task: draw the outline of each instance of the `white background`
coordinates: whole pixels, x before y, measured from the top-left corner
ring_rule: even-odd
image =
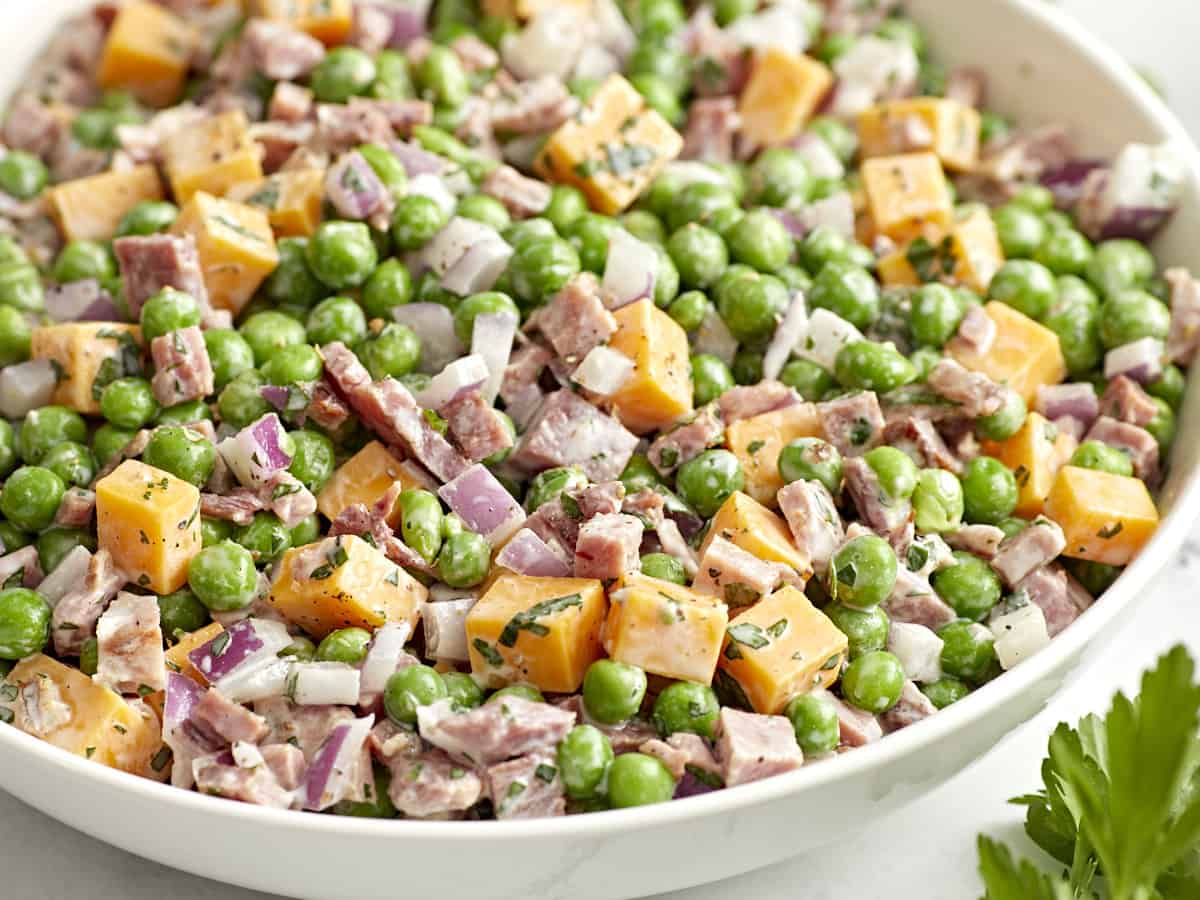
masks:
[[[982,893],[975,871],[975,837],[982,831],[1023,845],[1020,809],[1006,804],[1008,798],[1035,788],[1046,739],[1056,723],[1106,706],[1114,689],[1134,686],[1139,673],[1176,640],[1184,639],[1200,657],[1200,610],[1195,583],[1200,574],[1200,545],[1193,544],[1153,585],[1138,619],[1073,690],[1059,697],[1044,712],[938,791],[889,819],[863,822],[861,833],[840,845],[728,882],[668,895],[671,900],[726,900],[732,895],[760,900],[861,900],[886,896],[898,900],[973,900]],[[243,891],[182,874],[128,855],[75,832],[0,792],[0,896],[13,900],[269,900],[268,895]],[[1063,0],[1062,5],[1136,64],[1149,70],[1166,86],[1169,102],[1195,135],[1200,135],[1200,80],[1193,57],[1199,16],[1192,0]],[[180,841],[203,840],[203,835],[179,835]],[[170,822],[148,822],[146,828],[170,827]],[[398,897],[403,895],[403,873],[398,873]],[[686,860],[663,860],[664,865],[686,864]]]

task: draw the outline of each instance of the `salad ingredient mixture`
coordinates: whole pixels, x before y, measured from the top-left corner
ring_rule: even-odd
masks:
[[[1130,144],[1106,162],[1080,158],[1060,126],[1021,131],[986,106],[986,79],[974,68],[945,69],[895,3],[791,0],[683,5],[680,0],[208,2],[101,2],[69,22],[15,92],[0,132],[0,720],[63,749],[128,772],[248,803],[366,817],[509,819],[638,806],[735,786],[816,763],[921,721],[1031,656],[1084,612],[1150,538],[1187,367],[1200,344],[1200,282],[1178,267],[1161,272],[1146,244],[1176,208],[1183,171],[1169,148]],[[1116,871],[1100,834],[1087,834],[1106,873]]]

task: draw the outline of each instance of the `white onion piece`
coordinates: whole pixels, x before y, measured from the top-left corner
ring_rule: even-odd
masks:
[[[287,469],[291,462],[291,456],[283,449],[286,433],[276,413],[270,412],[242,429],[233,436],[220,442],[216,449],[239,483],[246,487],[255,488],[267,483],[276,474]]]
[[[1162,373],[1165,350],[1164,342],[1152,337],[1145,337],[1138,340],[1115,347],[1106,353],[1104,361],[1104,377],[1110,379],[1118,375],[1123,374],[1143,385],[1147,385],[1155,381]]]
[[[763,378],[775,380],[786,364],[792,353],[806,336],[808,329],[808,316],[803,291],[795,291],[783,318],[778,325],[763,357]]]
[[[852,198],[848,192],[842,191],[813,202],[799,210],[798,217],[807,230],[810,231],[820,226],[825,226],[852,241],[855,237],[855,216]]]
[[[612,310],[653,295],[659,262],[658,252],[653,246],[634,237],[623,229],[615,230],[610,240],[602,284],[606,304]]]
[[[790,53],[802,52],[811,42],[810,30],[798,7],[808,5],[780,2],[769,6],[760,12],[739,17],[724,30],[725,34],[742,46],[758,49],[774,48]]]
[[[82,582],[91,561],[92,554],[85,546],[77,545],[68,552],[50,574],[46,576],[38,586],[37,591],[53,609],[64,596]]]
[[[399,662],[405,653],[404,646],[411,634],[411,628],[407,622],[387,622],[375,631],[366,656],[361,665],[359,704],[372,702],[374,697],[383,691],[389,678],[398,668]]]
[[[459,391],[478,386],[486,382],[489,373],[485,359],[480,354],[472,354],[458,358],[450,363],[438,374],[433,377],[428,387],[417,395],[416,399],[422,407],[437,410],[450,401]]]
[[[928,683],[939,680],[942,674],[940,659],[944,641],[926,626],[911,623],[891,622],[889,629],[887,649],[898,658],[905,674],[910,680],[921,683]]]
[[[515,250],[497,235],[494,239],[482,240],[470,246],[442,277],[439,285],[447,291],[463,296],[490,290],[507,266]]]
[[[421,249],[420,255],[426,265],[440,277],[446,274],[455,263],[476,243],[497,238],[498,234],[494,229],[478,221],[455,216]]]
[[[726,173],[704,162],[697,160],[673,160],[664,167],[663,174],[683,187],[696,183],[706,183],[724,187],[733,187],[729,177]]]
[[[826,141],[811,132],[805,132],[795,139],[791,144],[797,153],[807,164],[810,172],[814,177],[821,178],[839,179],[845,176],[845,166]]]
[[[36,359],[5,367],[0,373],[0,414],[9,419],[19,419],[36,409],[50,404],[57,382],[57,375],[53,362],[48,359]]]
[[[808,334],[794,352],[797,356],[810,360],[829,371],[833,371],[836,358],[841,349],[847,344],[863,340],[863,335],[855,326],[825,308],[817,308],[809,315]]]
[[[497,565],[522,575],[537,577],[569,577],[572,573],[571,561],[564,549],[553,547],[545,542],[539,535],[529,528],[522,528],[508,541],[497,555],[495,561]]]
[[[477,600],[471,596],[458,599],[427,604],[422,608],[426,653],[430,658],[452,662],[466,662],[469,658],[465,619]]]
[[[601,397],[610,397],[622,387],[633,373],[634,361],[622,353],[604,345],[598,345],[589,351],[571,376],[573,381],[590,392]]]
[[[584,47],[585,21],[578,10],[569,5],[544,5],[534,19],[519,33],[506,36],[501,43],[501,54],[505,67],[520,80],[526,80],[549,74],[565,81]]]
[[[696,333],[694,343],[696,353],[713,355],[720,359],[727,365],[731,366],[737,351],[739,343],[717,311],[711,308],[706,314]]]
[[[360,695],[361,674],[358,670],[340,662],[310,662],[293,664],[286,685],[286,695],[297,705],[352,705],[357,703]]]
[[[637,36],[629,22],[613,0],[592,0],[592,21],[595,27],[595,39],[607,50],[616,56],[620,63],[624,63],[637,45]]]
[[[620,70],[621,62],[615,54],[601,46],[589,44],[583,48],[573,71],[573,78],[601,81],[610,75]]]
[[[430,173],[421,173],[408,179],[406,188],[407,194],[425,196],[437,203],[443,214],[448,216],[452,215],[457,206],[456,196],[450,189],[441,175]]]
[[[994,637],[994,646],[998,661],[1003,669],[1008,670],[1049,644],[1051,639],[1049,635],[1043,610],[1035,603],[1030,602],[1015,608],[998,607],[989,619],[988,626]]]
[[[517,317],[509,311],[477,314],[473,324],[471,352],[484,360],[488,374],[482,390],[483,400],[491,405],[499,392],[509,360],[518,325]]]
[[[236,765],[241,768],[252,769],[265,764],[265,760],[257,746],[245,741],[236,741],[231,748],[231,754]]]
[[[445,366],[462,355],[464,349],[455,332],[452,312],[445,306],[439,303],[414,303],[393,307],[393,318],[398,322],[412,329],[421,341],[420,371],[427,374],[439,373]]]
[[[856,115],[885,95],[902,93],[916,81],[919,65],[915,52],[908,42],[886,40],[873,36],[859,38],[833,65],[838,81],[833,97],[831,112],[839,117]]]
[[[292,663],[286,659],[272,658],[255,665],[245,667],[221,680],[216,686],[223,695],[232,702],[247,703],[285,695]]]

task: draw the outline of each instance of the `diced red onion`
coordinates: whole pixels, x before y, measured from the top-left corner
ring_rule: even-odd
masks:
[[[833,370],[837,355],[844,346],[850,343],[863,340],[863,336],[855,326],[830,311],[819,307],[813,311],[809,318],[808,338],[794,351],[796,355],[816,363],[829,371]]]
[[[286,410],[289,398],[289,392],[287,387],[274,385],[264,385],[260,390],[260,396],[278,411],[282,412]]]
[[[436,203],[446,216],[452,215],[457,205],[456,197],[442,177],[432,173],[420,173],[410,178],[407,183],[407,194],[426,196]]]
[[[453,293],[463,296],[490,290],[505,269],[514,252],[513,248],[497,235],[491,239],[483,240],[473,244],[443,276],[440,282],[441,287]]]
[[[288,468],[291,463],[291,456],[282,448],[286,433],[276,413],[272,412],[265,415],[217,445],[217,449],[223,459],[239,482],[246,487],[256,488],[266,483],[277,473]]]
[[[172,785],[188,790],[194,783],[190,761],[196,748],[196,739],[184,729],[196,706],[205,694],[205,690],[189,677],[173,672],[168,672],[163,705],[162,736],[163,743],[173,752],[175,764],[171,774]]]
[[[481,357],[485,362],[488,374],[482,389],[483,400],[492,405],[499,392],[509,360],[518,325],[517,317],[510,311],[477,314],[473,324],[471,353]]]
[[[1115,347],[1106,353],[1104,364],[1104,376],[1109,379],[1123,374],[1143,385],[1147,385],[1158,379],[1163,370],[1164,342],[1149,336]]]
[[[449,308],[439,303],[413,303],[393,307],[393,319],[411,329],[421,341],[420,371],[429,374],[440,372],[448,364],[463,354],[464,348],[455,333],[453,315]]]
[[[659,262],[658,253],[653,246],[637,239],[622,228],[614,232],[610,241],[602,283],[606,303],[612,310],[653,295]]]
[[[799,216],[806,229],[810,231],[822,226],[827,227],[846,238],[853,240],[855,236],[855,214],[852,198],[847,191],[840,191],[806,205],[799,212]]]
[[[358,151],[352,151],[339,158],[327,171],[324,183],[325,193],[333,207],[343,218],[354,220],[365,220],[378,213],[388,200],[388,189],[364,157]]]
[[[469,658],[465,623],[466,617],[477,601],[474,597],[462,597],[458,599],[425,604],[422,610],[425,640],[425,652],[430,658],[452,662],[466,662]]]
[[[50,287],[45,293],[45,303],[46,313],[53,319],[60,322],[75,321],[115,321],[119,318],[111,296],[96,279],[89,278]]]
[[[1076,212],[1081,230],[1095,240],[1125,237],[1146,241],[1152,237],[1177,207],[1183,182],[1183,164],[1180,156],[1170,144],[1156,146],[1132,143],[1125,146],[1117,156],[1108,170],[1095,170],[1087,176],[1082,186]]]
[[[369,705],[383,691],[390,676],[395,673],[401,660],[405,655],[404,646],[411,634],[411,628],[407,622],[388,622],[375,630],[372,640],[361,666],[359,704]]]
[[[819,178],[841,179],[845,174],[844,165],[826,141],[811,132],[803,132],[791,142],[791,146],[796,150],[798,155],[805,160],[812,175]]]
[[[685,771],[683,776],[676,785],[673,799],[684,799],[688,797],[700,796],[720,789],[703,781],[689,771]]]
[[[62,598],[82,582],[91,561],[92,552],[82,545],[76,545],[63,557],[55,568],[42,580],[37,589],[39,593],[53,609]]]
[[[591,349],[571,375],[573,381],[590,392],[601,397],[610,397],[622,388],[634,371],[634,361],[624,354],[607,346],[600,345]]]
[[[48,359],[35,359],[5,367],[0,373],[0,414],[9,419],[20,419],[32,411],[47,405],[51,402],[58,380],[54,363]]]
[[[739,343],[717,311],[713,308],[708,310],[695,336],[694,345],[696,354],[710,354],[722,360],[727,365],[732,365]]]
[[[556,552],[531,529],[522,528],[505,545],[496,558],[496,564],[519,574],[535,577],[569,577],[572,573],[572,567],[564,557]]]
[[[763,378],[775,380],[786,364],[792,353],[807,335],[808,317],[804,295],[801,291],[795,291],[783,318],[777,327],[763,357]]]
[[[426,23],[432,0],[404,0],[397,2],[375,3],[376,8],[387,11],[392,20],[392,30],[388,46],[395,49],[404,49],[414,40],[425,35],[427,31]]]
[[[297,705],[352,705],[357,703],[360,695],[361,675],[359,670],[341,662],[308,662],[292,664],[287,680],[287,695]]]
[[[438,410],[462,391],[479,387],[486,382],[488,375],[487,363],[480,354],[471,354],[458,358],[446,365],[444,369],[433,377],[428,387],[417,395],[416,399],[422,407]]]
[[[1089,381],[1054,385],[1043,385],[1038,388],[1035,403],[1035,410],[1051,421],[1068,415],[1089,427],[1099,415],[1099,401],[1094,387]]]
[[[271,657],[245,667],[227,676],[215,685],[226,698],[234,702],[246,703],[278,697],[285,695],[292,664],[289,660]]]
[[[486,467],[478,462],[438,489],[438,495],[463,521],[469,529],[482,535],[494,546],[500,545],[522,525],[526,517],[522,507]]]
[[[372,714],[362,718],[336,726],[317,751],[311,763],[306,770],[302,794],[304,798],[304,809],[321,810],[338,803],[351,789],[350,779],[357,775],[360,756],[375,719]]]
[[[291,644],[291,637],[282,623],[266,619],[250,618],[234,624],[227,630],[189,653],[187,658],[210,683],[216,683],[240,670],[264,661],[274,659],[279,651]]]
[[[414,141],[395,141],[390,144],[391,151],[401,162],[409,179],[414,179],[420,175],[440,175],[447,167],[447,161],[442,157],[428,151]]]
[[[1048,170],[1040,178],[1040,183],[1054,194],[1056,206],[1061,209],[1071,209],[1079,199],[1084,182],[1089,174],[1095,170],[1104,168],[1103,161],[1090,159],[1074,159]]]
[[[796,240],[801,240],[807,235],[809,228],[800,214],[783,208],[769,208],[769,212],[782,224],[792,238]]]
[[[564,4],[548,4],[518,33],[507,36],[501,43],[501,53],[505,68],[522,81],[550,74],[563,80],[568,77],[583,47],[586,30],[584,18],[575,7]]]

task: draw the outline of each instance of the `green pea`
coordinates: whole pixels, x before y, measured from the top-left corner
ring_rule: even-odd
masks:
[[[970,683],[979,683],[984,679],[996,659],[992,634],[984,626],[964,621],[955,621],[942,627],[937,633],[944,643],[941,655],[942,670],[945,674]]]
[[[509,227],[512,221],[508,211],[501,202],[490,196],[483,194],[471,194],[460,199],[456,214],[457,216],[477,221],[490,226],[498,232],[502,232]]]
[[[919,471],[912,458],[898,448],[890,446],[883,446],[872,449],[863,458],[875,473],[885,496],[893,502],[910,498],[913,494],[919,478]]]
[[[731,370],[735,383],[742,385],[755,385],[763,379],[764,353],[747,348],[741,348],[735,354]]]
[[[0,479],[6,476],[17,466],[18,458],[16,433],[11,423],[4,419],[0,418]]]
[[[1105,241],[1097,245],[1085,273],[1086,278],[1105,297],[1111,297],[1127,289],[1144,287],[1154,275],[1156,265],[1153,256],[1145,246],[1133,239],[1114,239]]]
[[[657,758],[637,752],[618,755],[610,765],[608,771],[608,795],[613,808],[626,808],[663,802],[673,799],[675,781],[667,767]]]
[[[277,516],[269,512],[260,512],[255,515],[250,523],[237,529],[234,538],[236,542],[249,551],[256,562],[265,563],[274,560],[291,547],[290,531],[282,523]]]
[[[494,160],[477,153],[446,131],[433,126],[417,125],[412,128],[412,134],[425,150],[447,158],[452,162],[462,167],[473,181],[478,181],[499,164]]]
[[[580,490],[588,485],[588,479],[581,470],[573,467],[545,469],[533,478],[526,493],[525,506],[528,513],[532,514],[541,506],[563,494]],[[650,465],[647,460],[646,465]]]
[[[1158,379],[1145,387],[1146,391],[1151,395],[1166,401],[1171,408],[1177,410],[1181,405],[1186,385],[1183,373],[1177,365],[1168,364]]]
[[[23,547],[28,546],[33,542],[33,537],[11,522],[0,520],[0,541],[6,552],[10,553]]]
[[[848,165],[853,159],[858,149],[858,140],[856,132],[840,120],[829,116],[818,116],[811,120],[806,128],[808,132],[815,135],[826,143],[844,165]]]
[[[376,66],[369,55],[357,48],[348,45],[331,49],[311,73],[309,82],[317,100],[324,103],[346,103],[352,96],[365,94],[376,79],[377,71]]]
[[[300,662],[310,662],[314,660],[316,655],[316,645],[308,638],[302,635],[295,635],[288,646],[279,651],[278,658],[288,659]]]
[[[32,326],[23,312],[11,306],[0,306],[0,366],[7,366],[29,359],[31,351]]]
[[[676,195],[672,206],[658,213],[667,223],[669,229],[673,232],[691,222],[706,224],[718,210],[735,208],[739,205],[730,187],[705,181],[698,181],[682,187]]]
[[[400,51],[385,49],[376,56],[376,77],[369,91],[370,95],[379,99],[410,99],[414,94],[406,56]]]
[[[365,312],[369,317],[391,320],[395,307],[409,303],[413,295],[413,281],[408,269],[398,259],[389,259],[379,265],[369,278],[363,290],[362,301]]]
[[[202,546],[207,547],[225,540],[232,540],[236,529],[233,523],[226,520],[207,517],[201,517],[201,526]]]
[[[486,576],[490,565],[491,547],[482,536],[469,531],[446,538],[437,557],[437,566],[441,580],[452,587],[459,588],[472,587],[482,582]]]
[[[97,673],[99,660],[98,655],[98,641],[94,636],[85,641],[80,651],[79,664],[79,668],[81,672],[89,677],[93,676]]]
[[[41,652],[48,642],[51,611],[45,600],[36,591],[15,587],[0,591],[0,660],[19,660]]]
[[[1164,303],[1145,291],[1134,289],[1127,289],[1108,296],[1101,306],[1099,326],[1099,336],[1105,348],[1109,349],[1147,337],[1166,339],[1170,325],[1170,312]]]
[[[275,306],[286,306],[307,309],[328,294],[328,289],[313,273],[308,264],[309,239],[297,237],[281,238],[277,245],[279,263],[263,285],[262,295]]]
[[[416,723],[418,708],[435,702],[448,696],[446,686],[438,672],[429,666],[419,664],[403,667],[389,677],[383,694],[384,708],[389,718],[400,725],[412,725]]]
[[[686,585],[688,580],[682,563],[676,558],[665,553],[657,552],[641,556],[640,560],[641,572],[647,576],[681,585]]]
[[[257,591],[257,573],[251,551],[229,539],[211,546],[205,547],[191,559],[188,568],[188,585],[203,605],[211,611],[224,612],[243,608],[251,603]]]
[[[850,659],[855,659],[864,654],[886,649],[890,624],[887,614],[878,606],[860,610],[837,603],[832,603],[825,608],[824,612],[834,624],[848,639],[848,655]]]
[[[856,341],[846,345],[839,351],[835,361],[835,374],[839,383],[848,388],[867,390],[885,393],[915,380],[916,372],[911,362],[895,349],[894,345],[877,343],[870,341]]]
[[[390,150],[379,144],[365,144],[358,147],[359,152],[384,184],[393,198],[398,198],[404,195],[407,187],[407,173],[403,164]]]
[[[681,466],[676,474],[676,487],[683,499],[706,518],[713,516],[729,496],[743,488],[744,477],[738,458],[728,450],[705,450]]]
[[[1099,332],[1099,303],[1094,294],[1084,281],[1073,276],[1063,276],[1058,280],[1059,300],[1042,322],[1058,336],[1060,345],[1069,373],[1074,376],[1082,375],[1098,367],[1103,355]]]
[[[88,529],[80,528],[68,528],[55,526],[44,531],[35,541],[42,569],[46,574],[56,569],[66,555],[78,546],[84,546],[93,553],[97,548],[97,537]]]
[[[437,496],[428,491],[416,489],[402,491],[399,498],[401,513],[401,533],[405,542],[430,562],[436,559],[442,546],[442,533],[443,511]]]
[[[898,566],[895,554],[890,545],[877,535],[867,534],[855,538],[845,544],[834,553],[827,577],[827,590],[831,598],[840,603],[859,609],[867,609],[884,601],[890,594],[895,584]]]
[[[401,198],[393,215],[391,230],[391,235],[398,249],[408,251],[420,249],[447,223],[447,216],[443,209],[431,198],[423,195],[411,194]]]
[[[321,224],[310,239],[306,249],[309,266],[312,272],[321,282],[336,290],[342,290],[363,285],[378,263],[378,253],[368,227],[362,222],[328,221]]]
[[[619,477],[625,486],[627,494],[632,494],[647,488],[657,490],[665,488],[665,484],[644,454],[634,453]],[[526,508],[531,514],[538,507],[530,502],[534,484],[538,481],[536,476],[526,499]],[[586,477],[582,485],[587,486]]]
[[[774,330],[778,316],[782,315],[789,302],[788,292],[779,280],[771,277],[748,275],[731,282],[723,289],[717,289],[716,298],[718,312],[735,337],[741,342],[752,342],[766,337]]]
[[[1088,440],[1081,443],[1070,458],[1069,465],[1097,470],[1119,475],[1132,476],[1133,472],[1132,462],[1128,454],[1096,440]]]
[[[1120,574],[1121,568],[1092,561],[1071,559],[1066,561],[1072,575],[1094,596],[1098,596],[1108,589]]]
[[[652,211],[645,209],[633,209],[621,216],[619,221],[621,226],[634,237],[648,244],[665,245],[667,241],[667,235],[665,227],[660,219]]]
[[[1030,524],[1028,520],[1015,516],[1009,516],[997,523],[997,527],[1001,529],[1006,538],[1011,538],[1021,531]]]
[[[470,97],[471,87],[467,73],[457,55],[448,47],[440,46],[435,44],[428,52],[420,64],[415,67],[415,74],[420,84],[436,103],[452,107],[459,107]]]
[[[76,412],[64,406],[52,405],[33,410],[24,419],[18,436],[17,445],[22,460],[29,464],[39,463],[51,449],[64,442],[84,443],[87,438],[87,427],[82,417]]]
[[[714,232],[698,224],[691,223],[672,234],[667,244],[667,250],[679,272],[681,282],[689,288],[705,288],[715,282],[728,264],[728,253],[724,240]]]
[[[114,237],[133,236],[147,236],[168,231],[175,222],[180,211],[175,204],[164,201],[141,201],[121,218]]]
[[[693,733],[712,739],[720,708],[716,695],[708,685],[685,681],[677,681],[670,684],[661,691],[655,701],[651,718],[660,735],[664,737],[680,732]]]
[[[466,346],[471,346],[475,319],[479,314],[507,313],[519,319],[519,313],[516,303],[506,294],[493,291],[470,295],[463,300],[454,311],[454,327],[459,340]]]
[[[1031,258],[1046,238],[1048,229],[1038,213],[1023,206],[1011,203],[993,210],[992,216],[996,231],[1006,258]]]
[[[1054,274],[1042,264],[1029,260],[1008,260],[996,273],[989,285],[988,298],[1006,303],[1031,318],[1040,319],[1046,316],[1055,300],[1057,292]]]
[[[1159,445],[1161,453],[1165,454],[1167,450],[1173,442],[1177,428],[1175,414],[1168,403],[1160,398],[1155,397],[1154,401],[1157,408],[1156,414],[1144,427],[1155,438]]]
[[[296,344],[279,348],[271,358],[262,366],[261,374],[268,384],[283,386],[314,381],[320,378],[323,370],[323,365],[320,355],[313,346],[305,344]]]
[[[1055,199],[1053,194],[1049,189],[1037,184],[1029,184],[1021,186],[1010,202],[1040,214],[1051,211],[1054,207]]]
[[[148,342],[177,330],[200,324],[201,317],[199,304],[192,296],[172,288],[165,288],[146,301],[141,310],[140,319],[143,337]]]
[[[833,703],[827,698],[814,694],[800,694],[792,699],[784,709],[783,713],[791,723],[798,743],[806,756],[817,756],[833,752],[838,746],[840,739],[840,729],[837,711]]]
[[[673,86],[664,78],[654,73],[639,73],[630,76],[630,83],[642,96],[648,107],[656,111],[669,122],[676,125],[680,124],[684,117],[684,112]]]
[[[851,263],[835,259],[825,264],[815,278],[809,299],[813,307],[827,309],[859,328],[866,328],[878,317],[880,309],[880,297],[877,283],[865,269]]]
[[[446,687],[448,697],[451,701],[455,709],[466,710],[481,706],[484,700],[484,691],[469,674],[455,671],[441,673],[441,677]]]
[[[52,523],[67,486],[60,477],[48,469],[38,466],[23,466],[11,474],[0,492],[0,510],[11,523],[24,530],[34,532],[41,531]]]
[[[215,386],[218,391],[225,387],[237,376],[252,369],[255,363],[254,352],[250,344],[241,334],[231,329],[211,329],[204,332],[205,343],[213,369]]]
[[[968,522],[976,523],[995,524],[1011,514],[1015,508],[1018,498],[1018,487],[1012,471],[997,459],[985,456],[978,456],[969,463],[963,477],[962,485],[965,517]]]
[[[1085,273],[1093,253],[1092,245],[1084,235],[1073,229],[1055,229],[1049,233],[1036,249],[1034,259],[1046,267],[1056,275],[1081,275]]]
[[[311,430],[304,429],[290,432],[294,450],[289,472],[313,493],[318,493],[332,475],[336,463],[334,445],[327,436]]]
[[[668,313],[686,332],[694,332],[700,327],[705,318],[713,308],[711,303],[702,291],[692,290],[679,295],[668,307]]]
[[[350,345],[355,344],[363,339],[367,333],[367,322],[362,308],[352,298],[338,296],[328,298],[317,304],[310,312],[306,324],[306,340],[311,344],[323,345],[337,341]],[[267,376],[267,366],[263,365],[263,375]],[[315,350],[304,348],[315,356]]]
[[[980,133],[979,138],[981,145],[994,145],[1006,139],[1012,128],[1004,117],[996,113],[988,111],[981,111]]]
[[[176,592],[158,597],[158,602],[162,632],[170,643],[177,643],[185,636],[199,630],[209,623],[210,617],[208,610],[189,589],[184,588]]]
[[[569,185],[554,185],[551,194],[551,198],[546,208],[543,212],[544,216],[558,232],[562,232],[573,223],[588,213],[588,203],[586,197],[579,189]]]
[[[910,324],[912,335],[919,345],[929,347],[941,347],[955,334],[964,314],[962,305],[953,291],[941,284],[926,284],[913,294]]]
[[[764,272],[774,272],[786,264],[793,248],[793,239],[785,227],[769,210],[760,208],[749,212],[734,225],[727,235],[730,254],[734,260]]]
[[[970,686],[956,678],[944,677],[936,681],[922,686],[921,689],[937,709],[943,709],[967,696],[970,692]]]
[[[691,364],[694,404],[698,407],[709,403],[734,386],[734,380],[729,368],[722,360],[709,354],[699,354],[691,357]]]
[[[898,701],[905,679],[900,661],[892,654],[881,650],[864,654],[851,662],[843,673],[841,683],[843,695],[848,702],[860,709],[875,714],[879,714],[891,708]]]
[[[502,703],[507,697],[517,697],[532,702],[545,702],[545,698],[537,688],[528,684],[511,684],[494,692],[488,698],[486,703]]]
[[[829,372],[817,364],[805,359],[795,359],[786,364],[779,377],[780,382],[797,390],[806,401],[814,402],[824,397],[833,386],[833,379]]]
[[[314,513],[305,517],[296,525],[289,530],[289,542],[291,547],[301,547],[314,542],[321,536],[321,526],[319,516]]]
[[[356,666],[366,658],[368,647],[371,641],[371,633],[365,629],[356,627],[348,627],[333,631],[325,636],[317,647],[315,657],[316,661],[338,662]]]
[[[968,552],[954,551],[954,564],[936,571],[931,580],[933,587],[940,597],[948,603],[961,618],[981,622],[1000,599],[1003,588],[998,577],[986,562]]]
[[[921,470],[912,499],[915,524],[918,530],[925,532],[941,532],[953,530],[961,524],[964,510],[964,501],[961,481],[945,469],[931,469]]]
[[[106,423],[98,428],[92,436],[91,448],[96,461],[99,466],[104,466],[127,446],[135,438],[136,432],[118,428]]]
[[[111,382],[103,389],[100,399],[100,409],[106,420],[119,427],[129,429],[138,429],[152,420],[160,410],[149,381],[139,377],[124,377]]]
[[[557,237],[555,226],[547,219],[540,216],[512,223],[503,233],[504,240],[515,248],[529,240],[536,240]]]
[[[1020,430],[1026,419],[1027,407],[1022,397],[1014,391],[1009,390],[1006,394],[1004,403],[998,411],[992,414],[978,418],[975,423],[978,434],[985,438],[998,441],[1007,439]]]
[[[44,292],[39,273],[36,268],[27,263],[7,263],[0,266],[0,305],[5,305],[29,312],[41,312],[44,308]]]
[[[22,201],[32,200],[45,188],[49,178],[49,172],[46,166],[38,157],[20,150],[9,150],[0,160],[0,190]]]
[[[752,202],[771,207],[792,207],[803,204],[809,197],[813,180],[807,164],[801,155],[791,148],[780,147],[769,149],[761,153],[749,170],[750,198]]]
[[[627,63],[630,76],[643,75],[655,75],[665,81],[668,88],[681,95],[686,89],[690,73],[691,61],[680,49],[664,44],[662,40],[642,31],[642,39]],[[656,5],[664,7],[677,6],[677,4],[664,3]]]
[[[251,349],[255,365],[262,366],[281,348],[286,346],[306,343],[305,327],[288,315],[275,311],[264,311],[255,313],[246,319],[240,327],[240,334]]]
[[[779,474],[785,483],[801,480],[814,480],[820,482],[835,498],[840,491],[843,473],[843,463],[841,455],[837,448],[823,439],[812,437],[803,437],[792,441],[781,450],[778,460]]]
[[[530,240],[517,247],[510,261],[508,269],[512,287],[517,299],[530,306],[537,305],[555,294],[573,277],[580,271],[580,255],[570,243],[560,238],[548,238],[541,240]]]
[[[605,724],[617,724],[633,717],[640,707],[647,688],[647,676],[641,668],[607,659],[600,659],[591,664],[585,674],[582,690],[584,703],[588,713],[594,719]]]
[[[926,381],[930,373],[943,357],[940,351],[930,347],[921,347],[909,354],[909,361],[913,366],[916,373],[914,381],[919,382]]]
[[[578,800],[590,799],[597,794],[614,758],[612,746],[607,736],[593,725],[583,724],[573,728],[558,745],[556,754],[560,777],[568,797]]]
[[[97,242],[80,240],[69,243],[59,254],[55,262],[52,274],[55,280],[61,283],[66,283],[89,278],[103,281],[113,278],[116,274],[116,268],[109,250],[103,245]]]
[[[58,475],[68,486],[87,487],[95,476],[97,467],[91,452],[84,444],[73,442],[62,442],[46,453],[41,462],[43,466]]]

